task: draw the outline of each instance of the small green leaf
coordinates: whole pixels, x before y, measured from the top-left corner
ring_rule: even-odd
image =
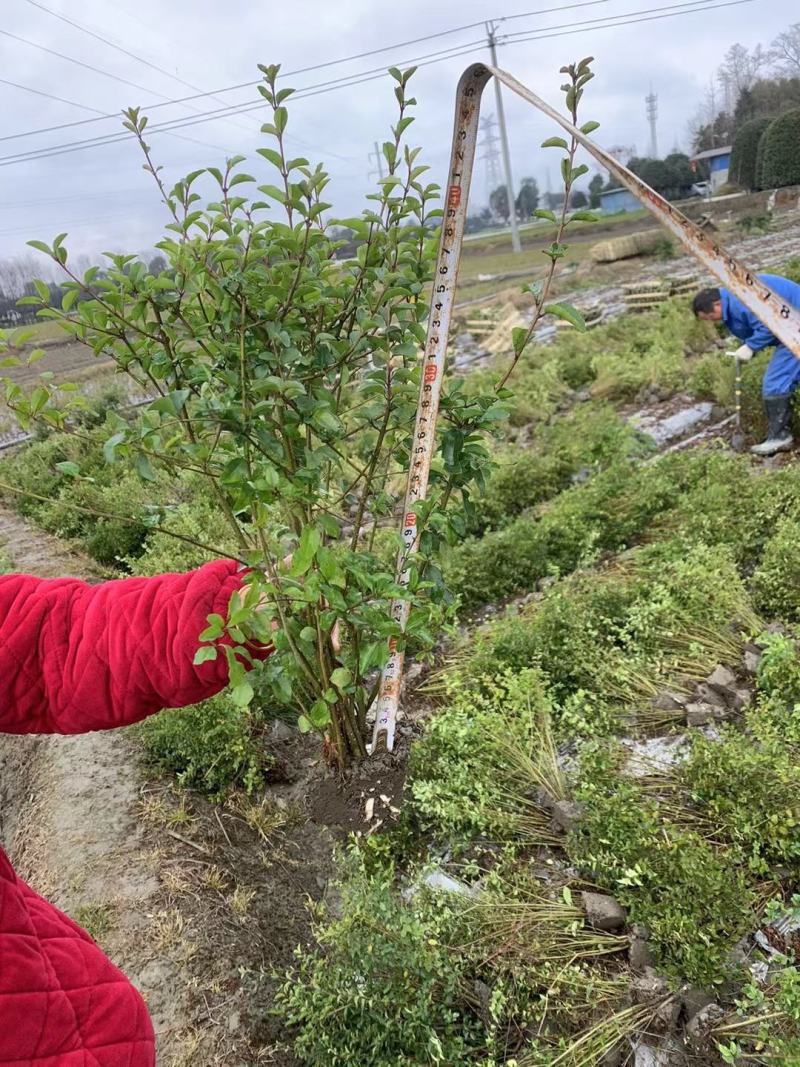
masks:
[[[528,337],[528,327],[515,327],[512,331],[512,342],[515,355],[519,356],[525,347]]]
[[[546,306],[544,310],[545,314],[549,314],[568,322],[581,332],[586,332],[586,325],[583,317],[577,309],[570,304],[564,303],[554,303]]]
[[[204,642],[215,640],[221,637],[224,632],[224,619],[218,614],[215,613],[208,616],[208,627],[200,634],[199,639]]]
[[[71,461],[63,461],[55,464],[56,469],[70,477],[76,477],[80,476],[80,469],[78,465]]]
[[[313,729],[313,725],[309,719],[304,715],[299,715],[297,724],[299,731],[304,734],[309,733]]]
[[[200,665],[205,662],[216,660],[218,655],[218,647],[211,645],[206,645],[206,646],[199,648],[194,657],[193,661],[194,665]]]
[[[239,707],[246,707],[253,700],[254,692],[252,685],[247,681],[243,681],[233,688],[230,695],[234,704]]]
[[[579,210],[571,213],[569,221],[573,221],[594,222],[598,221],[599,217],[596,213],[588,210]]]
[[[557,223],[557,218],[555,214],[552,210],[538,208],[534,210],[534,216],[544,219],[553,223]]]
[[[105,442],[103,449],[103,453],[106,463],[113,463],[115,459],[116,448],[125,440],[125,432],[120,432],[115,434]]]
[[[587,122],[580,127],[581,133],[588,134],[599,128],[600,124],[599,122],[593,120]]]
[[[293,555],[292,563],[289,574],[293,577],[299,577],[306,573],[312,564],[315,555],[321,544],[321,533],[315,526],[306,526],[303,530],[298,547]]]
[[[563,137],[554,136],[542,142],[541,147],[543,148],[552,147],[556,147],[564,149],[568,149],[567,141]]]
[[[347,668],[341,667],[335,669],[331,674],[330,679],[333,684],[334,685],[341,690],[345,690],[347,686],[351,684],[352,678],[351,672]]]

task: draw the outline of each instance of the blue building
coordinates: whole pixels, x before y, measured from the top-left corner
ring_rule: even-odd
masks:
[[[728,179],[732,146],[727,146],[703,151],[690,159],[693,166],[700,162],[706,163],[709,169],[709,178],[712,195],[716,193],[720,187],[727,183]]]
[[[633,194],[623,187],[619,187],[605,190],[600,193],[600,209],[602,214],[614,214],[622,212],[630,212],[640,210],[642,205]]]

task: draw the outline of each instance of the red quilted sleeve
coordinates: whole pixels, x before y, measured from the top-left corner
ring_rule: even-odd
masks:
[[[132,724],[163,708],[189,705],[214,695],[226,686],[228,670],[226,656],[195,666],[193,660],[209,613],[227,616],[231,595],[242,583],[234,561],[216,561],[190,573],[124,579],[93,586],[74,579],[43,580],[23,575],[0,577],[0,731],[11,733],[78,733]],[[256,657],[267,657],[270,646],[255,651]]]

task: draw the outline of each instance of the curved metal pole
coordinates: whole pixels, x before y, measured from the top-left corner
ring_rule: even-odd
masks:
[[[504,70],[476,63],[465,70],[458,83],[452,145],[439,250],[436,263],[426,341],[423,354],[421,385],[413,438],[402,528],[403,547],[398,560],[399,584],[406,585],[409,579],[408,560],[418,549],[417,519],[413,507],[425,498],[435,442],[435,430],[446,351],[458,273],[477,138],[480,103],[483,90],[492,76],[560,125],[605,167],[731,292],[800,359],[800,311],[762,283],[753,272],[739,262],[682,213],[591,140],[563,116]],[[396,719],[405,656],[392,638],[389,659],[382,673],[371,752],[393,750]],[[410,611],[407,600],[394,600],[391,610],[392,617],[404,632]]]

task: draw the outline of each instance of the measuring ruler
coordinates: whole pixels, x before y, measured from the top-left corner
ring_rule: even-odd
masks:
[[[682,213],[591,140],[553,108],[509,74],[486,64],[473,64],[463,74],[458,84],[453,138],[442,228],[431,298],[431,309],[422,361],[422,377],[413,437],[402,527],[403,545],[399,555],[400,585],[409,584],[409,559],[418,549],[418,531],[414,505],[425,499],[435,443],[435,430],[451,318],[466,219],[469,191],[477,142],[480,101],[483,90],[492,76],[560,125],[626,187],[731,292],[799,359],[800,355],[800,312],[767,286]],[[404,656],[393,637],[389,645],[390,655],[381,677],[371,752],[393,751],[397,710],[403,674]],[[397,599],[392,603],[391,616],[404,632],[410,611],[409,602]]]

